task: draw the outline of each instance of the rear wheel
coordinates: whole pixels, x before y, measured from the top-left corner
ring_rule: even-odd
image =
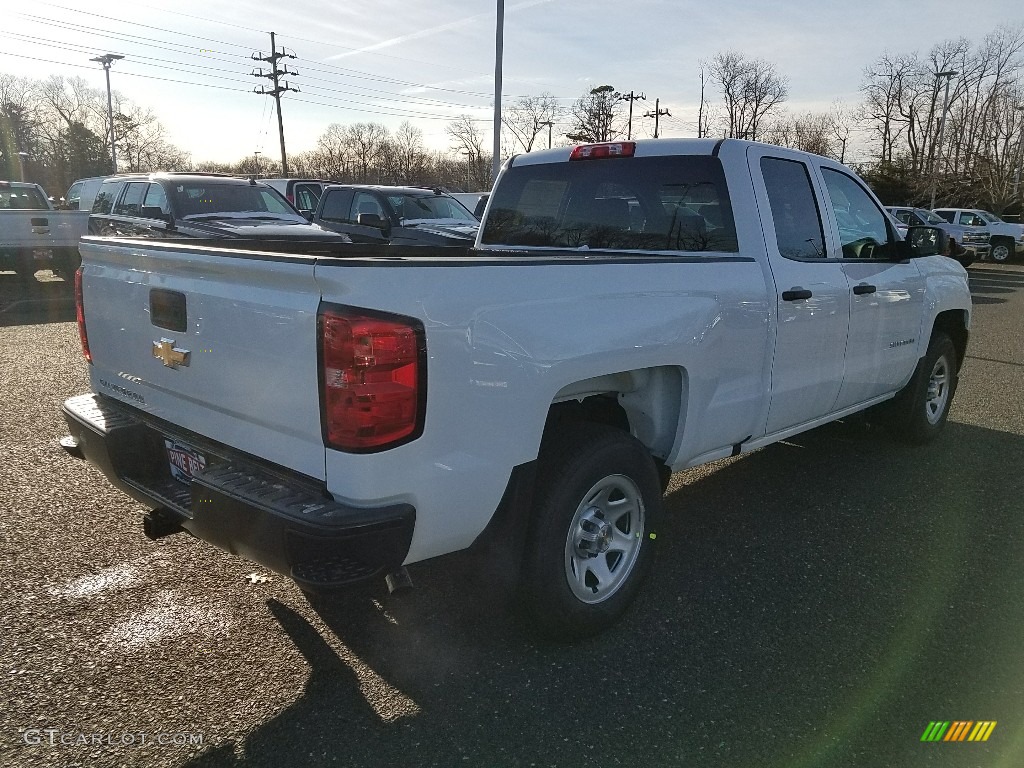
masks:
[[[654,461],[645,447],[626,432],[602,425],[569,423],[558,426],[559,435],[547,441],[541,453],[541,466],[535,496],[537,501],[530,523],[520,589],[521,602],[535,630],[548,637],[573,638],[594,634],[615,622],[636,596],[653,563],[657,527],[661,517],[660,478]]]

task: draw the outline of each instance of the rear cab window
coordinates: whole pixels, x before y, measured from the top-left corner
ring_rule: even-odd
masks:
[[[36,189],[32,187],[22,187],[13,186],[0,188],[0,209],[7,210],[49,210],[49,204],[42,194]]]
[[[734,219],[721,162],[716,157],[698,155],[615,158],[515,166],[506,170],[492,196],[481,239],[481,245],[656,252],[738,252],[738,246]]]

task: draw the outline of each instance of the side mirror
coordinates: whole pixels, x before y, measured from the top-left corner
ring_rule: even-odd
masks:
[[[944,254],[948,245],[948,237],[944,231],[936,227],[926,226],[910,226],[908,230],[906,237],[899,245],[900,255],[904,258],[914,258]]]
[[[361,213],[357,215],[357,224],[364,226],[373,227],[381,230],[383,235],[387,237],[390,231],[390,226],[388,222],[379,215],[375,213]]]
[[[308,222],[312,223],[314,219],[315,215],[315,211],[309,210],[299,212],[305,217]]]

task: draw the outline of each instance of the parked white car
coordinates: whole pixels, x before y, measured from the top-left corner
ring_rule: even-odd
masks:
[[[991,260],[998,262],[1005,262],[1015,255],[1019,257],[1024,253],[1024,225],[1006,222],[991,212],[979,209],[941,208],[933,211],[948,222],[986,229],[990,232]]]

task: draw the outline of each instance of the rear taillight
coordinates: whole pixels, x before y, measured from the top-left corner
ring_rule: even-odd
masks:
[[[581,145],[574,147],[570,155],[570,161],[579,160],[624,157],[634,157],[636,146],[635,142],[613,142],[608,143]]]
[[[426,371],[425,339],[422,325],[414,319],[345,308],[323,306],[318,317],[320,361],[321,407],[325,443],[330,447],[349,452],[369,452],[383,450],[413,440],[422,433],[425,403]]]
[[[83,290],[82,286],[83,276],[83,269],[80,267],[75,274],[74,288],[75,290],[76,312],[77,322],[83,353],[88,362],[92,364],[92,359],[88,341],[87,331],[84,314]]]

